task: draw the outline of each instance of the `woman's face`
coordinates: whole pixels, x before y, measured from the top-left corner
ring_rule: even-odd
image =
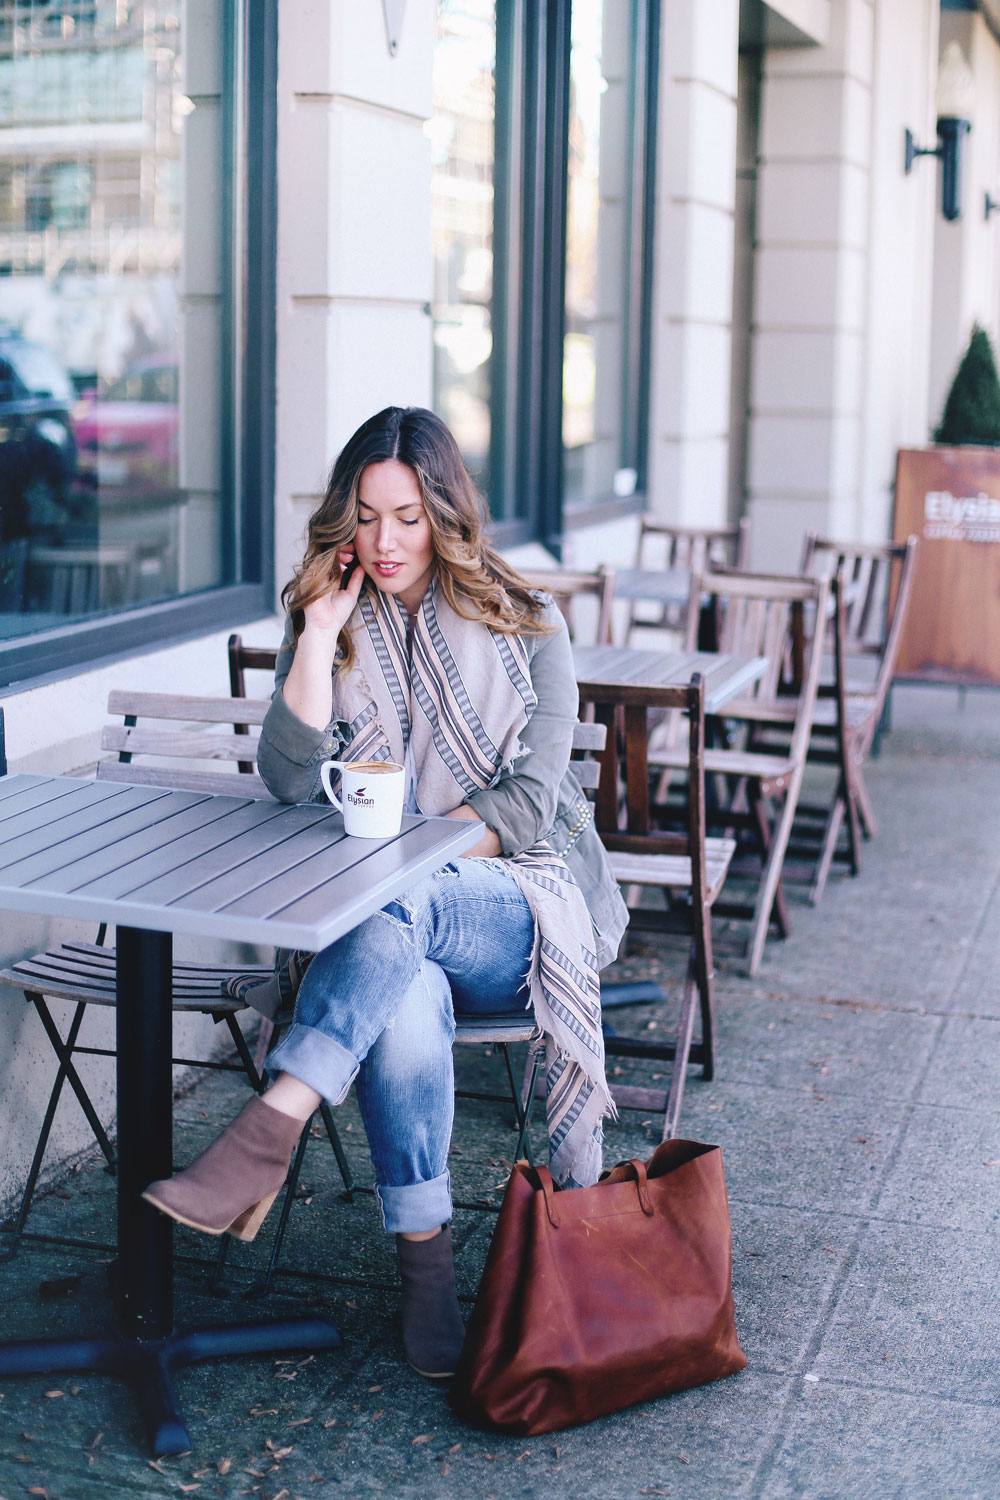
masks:
[[[364,572],[382,592],[398,596],[410,612],[416,611],[432,576],[435,559],[432,536],[416,475],[408,466],[393,458],[367,465],[362,474],[359,486],[359,517],[354,542],[357,559]]]

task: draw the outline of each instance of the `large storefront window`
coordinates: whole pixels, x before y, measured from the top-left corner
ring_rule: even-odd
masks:
[[[434,84],[435,112],[431,125],[432,157],[433,230],[434,404],[455,435],[471,472],[485,491],[490,488],[489,461],[492,334],[494,93],[496,29],[494,0],[441,0],[438,10]]]
[[[509,541],[535,535],[556,548],[568,513],[637,497],[644,481],[652,162],[659,0],[439,0],[434,79],[432,239],[434,274],[435,407],[450,424]]]
[[[244,573],[235,500],[239,472],[236,351],[240,344],[244,268],[231,253],[245,231],[234,216],[233,180],[246,180],[240,149],[245,87],[242,6],[228,0],[5,0],[0,7],[0,640],[57,632],[117,612],[161,605],[239,582]]]
[[[571,29],[566,272],[566,314],[563,368],[564,499],[567,505],[580,506],[634,493],[638,478],[634,453],[629,451],[624,407],[629,301],[632,294],[630,256],[630,182],[633,140],[630,117],[633,6],[601,0],[574,0]]]

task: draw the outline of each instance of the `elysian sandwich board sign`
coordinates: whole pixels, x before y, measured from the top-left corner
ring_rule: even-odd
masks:
[[[897,460],[893,533],[895,541],[904,541],[912,533],[919,537],[913,590],[894,677],[970,685],[1000,684],[1000,449],[969,446],[900,450]]]

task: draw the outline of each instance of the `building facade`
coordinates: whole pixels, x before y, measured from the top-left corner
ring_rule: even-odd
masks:
[[[294,0],[55,0],[6,0],[0,7],[0,680],[11,768],[82,773],[95,763],[109,688],[125,685],[226,692],[225,639],[232,628],[263,644],[278,638],[278,603],[337,448],[364,418],[388,403],[432,405],[450,423],[490,504],[500,543],[514,560],[629,563],[642,509],[690,525],[750,517],[753,565],[794,570],[805,529],[872,540],[888,534],[896,449],[927,443],[974,319],[998,335],[1000,152],[1000,3],[996,0],[301,0]],[[0,1199],[24,1176],[38,1079],[51,1068],[33,1013],[10,1002],[0,1012],[5,1077],[0,1093]],[[939,56],[956,41],[971,75],[971,130],[963,142],[960,218],[942,218],[938,162],[919,158],[905,171],[904,134],[934,144]],[[0,918],[5,961],[64,936],[39,920]],[[87,1142],[84,1123],[68,1118],[57,1143],[63,1154]],[[93,1066],[102,1109],[113,1109],[112,1082]]]

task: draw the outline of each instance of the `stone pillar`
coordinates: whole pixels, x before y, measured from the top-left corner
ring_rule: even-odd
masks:
[[[648,508],[681,524],[722,524],[726,518],[732,305],[739,0],[664,0],[661,28],[661,66],[649,459]]]
[[[828,46],[768,50],[764,67],[755,280],[755,317],[747,489],[753,566],[793,568],[798,564],[802,533],[807,527],[849,535],[858,484],[866,295],[873,32],[872,0],[840,0],[833,12]]]
[[[764,79],[748,487],[753,566],[795,568],[806,528],[837,537],[882,538],[887,535],[896,449],[926,441],[927,374],[930,337],[930,252],[933,218],[934,172],[903,174],[903,134],[908,125],[918,137],[933,133],[932,104],[936,63],[937,11],[935,0],[835,0],[826,46],[767,52]]]
[[[297,0],[281,7],[279,19],[278,220],[276,579],[279,591],[301,555],[305,525],[322,492],[332,459],[359,422],[388,404],[429,404],[431,389],[430,143],[422,127],[431,114],[435,0],[408,0],[396,56],[389,55],[382,4],[356,4],[354,0]]]

